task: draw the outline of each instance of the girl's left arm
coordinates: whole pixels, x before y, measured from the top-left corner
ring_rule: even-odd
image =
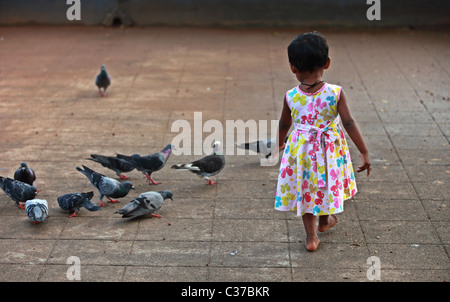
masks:
[[[357,124],[353,118],[351,114],[347,103],[347,99],[345,94],[343,90],[341,90],[340,98],[338,104],[337,108],[342,121],[342,123],[346,131],[360,152],[361,154],[362,165],[358,167],[357,172],[367,170],[367,176],[369,176],[371,163],[369,157],[369,152],[364,140],[361,132]]]

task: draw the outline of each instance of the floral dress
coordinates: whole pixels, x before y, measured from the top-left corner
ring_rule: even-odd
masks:
[[[286,101],[291,111],[294,128],[288,139],[283,154],[279,172],[274,209],[282,211],[296,211],[298,216],[308,213],[315,215],[328,215],[342,212],[344,201],[354,196],[357,191],[355,179],[349,151],[345,136],[339,123],[340,120],[337,109],[341,90],[340,86],[325,83],[319,90],[313,93],[303,92],[298,86],[286,92]]]

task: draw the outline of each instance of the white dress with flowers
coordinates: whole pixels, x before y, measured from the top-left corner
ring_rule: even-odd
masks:
[[[354,196],[357,191],[355,179],[348,146],[340,124],[340,120],[337,109],[341,90],[340,86],[325,83],[319,90],[313,93],[303,92],[298,86],[286,92],[286,101],[291,111],[294,128],[288,139],[283,153],[279,172],[274,209],[282,211],[296,211],[299,216],[308,213],[316,215],[328,215],[342,212],[344,201]]]

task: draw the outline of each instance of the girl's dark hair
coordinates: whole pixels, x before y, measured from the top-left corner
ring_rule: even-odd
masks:
[[[316,32],[311,32],[309,33],[304,33],[299,35],[292,41],[288,47],[288,55],[289,61],[292,65],[296,67],[299,72],[314,72],[317,68],[321,68],[325,66],[327,62],[328,58],[328,52],[329,48],[326,39],[322,35]]]

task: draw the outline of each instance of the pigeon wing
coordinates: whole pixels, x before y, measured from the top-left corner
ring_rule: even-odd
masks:
[[[117,191],[120,184],[121,183],[116,180],[108,177],[102,177],[98,184],[98,188],[101,194],[108,196],[115,195],[113,194]]]
[[[220,172],[223,169],[224,165],[224,160],[223,156],[214,154],[213,154],[193,162],[190,164],[194,167],[198,167],[199,171],[199,172],[204,173],[211,174]]]
[[[127,205],[115,212],[123,215],[122,218],[129,217],[135,217],[144,215],[148,213],[150,213],[151,210],[149,206],[149,202],[142,194],[136,198],[131,202]]]

